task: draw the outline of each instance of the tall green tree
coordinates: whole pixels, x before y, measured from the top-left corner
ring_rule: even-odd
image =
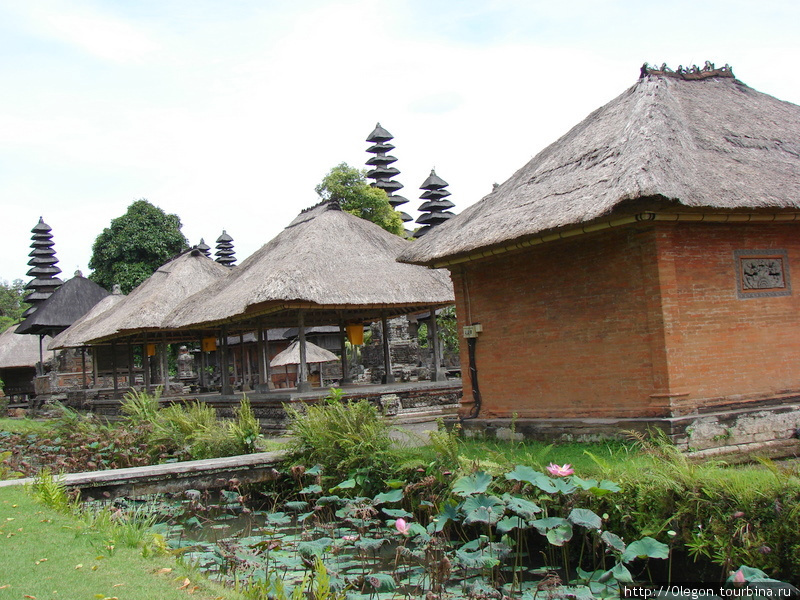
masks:
[[[121,286],[123,293],[128,293],[153,273],[168,260],[188,247],[188,241],[181,231],[182,223],[176,214],[168,214],[145,199],[141,199],[132,203],[125,214],[112,220],[110,227],[104,229],[94,242],[89,267],[93,272],[89,278],[110,291],[115,283]]]
[[[22,313],[27,309],[29,305],[23,301],[25,294],[23,279],[16,279],[10,285],[8,281],[0,281],[0,332],[4,331],[10,326],[20,321]]]
[[[403,223],[398,213],[392,207],[384,190],[370,186],[365,179],[366,171],[361,171],[343,162],[332,169],[314,189],[323,200],[337,200],[344,211],[374,223],[391,233],[401,236],[406,235]]]

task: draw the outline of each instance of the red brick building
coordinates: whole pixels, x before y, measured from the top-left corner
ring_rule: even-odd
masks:
[[[733,78],[730,68],[676,72],[644,68],[637,84],[595,112],[538,155],[490,195],[417,242],[400,260],[451,270],[460,325],[481,325],[461,346],[464,383],[462,415],[488,430],[502,429],[513,414],[531,435],[591,438],[607,430],[659,424],[687,446],[706,448],[722,445],[782,444],[800,428],[800,294],[791,287],[800,283],[800,107],[757,92]]]

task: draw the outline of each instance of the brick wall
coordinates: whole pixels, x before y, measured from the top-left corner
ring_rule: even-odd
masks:
[[[521,417],[552,417],[665,415],[669,400],[651,395],[663,390],[666,379],[662,332],[657,312],[650,314],[658,304],[658,270],[654,255],[655,242],[653,227],[614,230],[550,244],[480,262],[469,263],[452,271],[460,327],[470,322],[484,326],[476,345],[478,376],[483,401],[481,416],[509,416],[515,412]],[[466,345],[461,345],[465,398],[468,402],[472,397]]]
[[[673,410],[676,415],[775,396],[800,390],[800,294],[800,224],[698,224],[678,223],[658,226],[659,270],[663,275],[664,322]],[[787,251],[790,284],[796,289],[789,296],[738,298],[737,287],[735,250],[770,250]]]
[[[476,345],[478,376],[483,401],[481,417],[506,417],[515,412],[521,417],[647,417],[677,415],[765,399],[800,389],[800,307],[797,292],[789,296],[740,299],[737,295],[734,250],[786,249],[791,282],[800,287],[800,224],[758,224],[656,223],[600,232],[458,266],[452,270],[460,328],[472,322],[484,326]],[[462,343],[461,355],[464,377],[464,412],[468,411],[472,396],[466,343]]]

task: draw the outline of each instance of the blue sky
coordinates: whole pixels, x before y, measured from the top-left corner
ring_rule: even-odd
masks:
[[[731,64],[737,77],[753,88],[799,104],[800,4],[787,1],[668,2],[604,1],[345,1],[139,0],[135,2],[88,0],[0,0],[0,209],[4,225],[0,258],[0,281],[26,277],[31,230],[41,214],[51,227],[64,278],[87,268],[93,239],[135,200],[143,197],[181,218],[190,243],[211,242],[226,228],[241,261],[279,232],[299,211],[318,201],[313,188],[330,168],[342,161],[362,167],[367,158],[365,138],[379,120],[394,136],[406,211],[416,217],[421,185],[433,166],[448,183],[457,212],[476,201],[585,116],[635,83],[641,63],[702,64],[706,60]]]

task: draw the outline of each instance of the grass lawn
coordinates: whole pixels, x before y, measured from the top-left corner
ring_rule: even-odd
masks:
[[[239,594],[219,587],[201,579],[189,570],[176,564],[174,559],[168,556],[150,559],[142,556],[140,549],[118,546],[101,532],[92,530],[77,518],[59,513],[37,504],[23,488],[14,486],[0,489],[0,599],[49,599],[88,600],[117,598],[121,600],[165,600],[214,599],[237,600],[243,598]]]
[[[37,420],[25,418],[0,418],[0,431],[23,434],[34,433],[42,434],[47,433],[53,430],[53,422],[50,420]]]

